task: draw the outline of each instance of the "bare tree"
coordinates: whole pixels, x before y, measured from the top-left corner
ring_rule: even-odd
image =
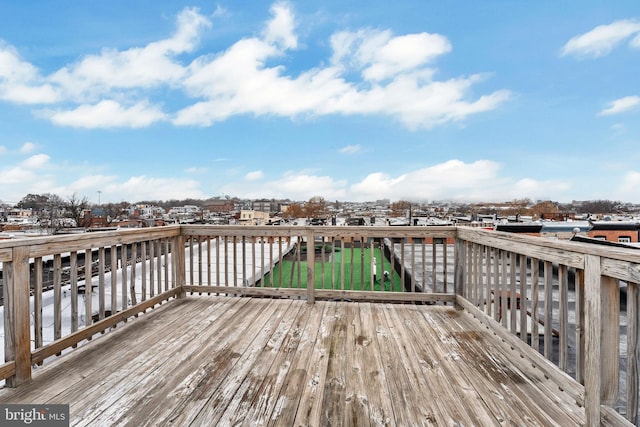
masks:
[[[100,214],[104,216],[107,225],[111,225],[119,219],[128,205],[125,201],[120,203],[113,203],[103,204],[101,207],[102,213]]]
[[[66,206],[69,217],[73,219],[77,227],[86,227],[90,225],[90,218],[86,217],[84,214],[87,209],[89,205],[88,200],[85,196],[80,200],[74,192],[72,195],[67,198],[67,202]]]

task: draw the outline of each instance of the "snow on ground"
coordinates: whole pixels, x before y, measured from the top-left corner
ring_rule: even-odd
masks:
[[[220,272],[216,272],[216,250],[215,239],[211,239],[211,248],[204,242],[201,249],[203,264],[194,259],[194,277],[197,283],[199,275],[198,268],[202,269],[203,284],[206,285],[209,274],[209,267],[206,262],[208,258],[207,252],[211,249],[211,279],[215,282],[217,276],[221,276],[221,284],[228,284],[232,285],[237,282],[238,286],[246,286],[254,283],[254,273],[256,279],[267,273],[271,265],[275,265],[279,261],[278,245],[274,243],[273,260],[269,260],[269,244],[255,243],[256,262],[260,262],[261,256],[261,250],[264,246],[265,263],[253,267],[253,245],[238,243],[227,243],[227,254],[237,253],[237,265],[235,270],[238,277],[234,280],[234,269],[231,263],[227,263],[228,271],[225,271],[225,264],[223,259],[219,260]],[[54,290],[46,290],[42,296],[42,314],[43,344],[47,345],[54,341]],[[71,318],[71,285],[63,285],[61,302],[62,310],[62,338],[70,334],[72,325]],[[142,301],[143,280],[142,273],[143,262],[137,262],[133,271],[131,266],[127,266],[127,283],[128,305],[131,305],[131,274],[135,275],[134,284],[136,299],[138,303]],[[87,323],[85,312],[86,294],[79,294],[77,298],[78,310],[78,329],[84,328]],[[99,277],[95,276],[91,280],[93,290],[91,294],[91,306],[93,315],[98,314],[100,298],[98,290]],[[105,310],[111,311],[111,272],[105,272],[104,279],[105,287],[104,292]],[[149,275],[151,268],[157,268],[157,259],[146,261],[146,296],[148,300],[151,285]],[[121,270],[117,270],[117,310],[122,310],[122,277]],[[30,299],[31,309],[31,347],[35,348],[33,327],[34,321],[34,300],[33,295]],[[0,343],[4,343],[4,307],[0,305]],[[191,273],[190,250],[186,248],[186,282],[188,285]],[[162,258],[162,286],[164,290],[164,262],[169,262],[169,277],[172,277],[171,255]],[[293,237],[283,248],[283,253],[287,253],[297,242],[297,238]],[[244,259],[247,278],[243,281],[242,252],[244,247],[247,252]],[[0,361],[4,361],[4,345],[0,345]],[[225,257],[224,244],[219,245],[220,256]],[[86,285],[85,280],[78,280],[78,287],[82,288]],[[197,257],[200,252],[198,245],[194,245],[194,253]],[[158,294],[157,288],[158,272],[156,271],[155,283],[156,295]]]

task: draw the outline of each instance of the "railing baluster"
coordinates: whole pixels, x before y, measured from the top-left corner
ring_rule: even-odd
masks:
[[[202,287],[203,283],[203,244],[202,237],[198,235],[197,240],[197,244],[198,248],[197,252],[198,262],[198,281],[197,285]],[[203,293],[199,293],[200,296]]]
[[[488,316],[493,318],[493,310],[492,303],[491,299],[493,286],[492,267],[492,249],[488,246],[484,246],[485,252],[485,265],[486,287],[484,297],[485,312]]]
[[[527,342],[528,335],[527,318],[527,257],[523,255],[520,255],[520,305],[519,309],[520,317],[520,337],[522,341]]]
[[[519,297],[517,293],[517,262],[518,256],[513,252],[509,252],[508,256],[509,256],[510,285],[510,289],[507,295],[508,302],[509,306],[510,318],[510,330],[513,334],[517,334],[517,317],[518,299]]]
[[[242,235],[241,240],[241,256],[242,282],[242,286],[248,286],[247,279],[247,258],[246,253],[247,255],[246,244],[246,237]]]
[[[256,273],[257,275],[256,268],[256,244],[255,239],[253,236],[251,239],[251,267],[252,271],[251,276],[251,286],[255,286],[256,282]]]
[[[559,328],[560,336],[559,361],[558,365],[563,371],[567,372],[568,368],[568,306],[568,273],[566,265],[560,265],[558,268],[559,303]]]
[[[148,242],[148,251],[149,257],[148,255],[149,271],[149,295],[152,299],[155,295],[155,288],[156,284],[155,279],[155,251],[156,241],[153,240]]]
[[[121,247],[121,304],[122,310],[126,310],[128,307],[128,293],[127,289],[128,285],[127,278],[127,265],[128,261],[127,248],[127,244],[122,244]],[[127,319],[124,319],[124,322],[127,322]],[[165,265],[166,267],[166,260]],[[166,275],[165,280],[166,282]]]
[[[545,358],[551,360],[552,356],[552,346],[553,342],[552,333],[552,323],[553,319],[552,314],[552,292],[553,280],[552,271],[553,267],[551,261],[545,261],[544,264],[544,354]]]
[[[99,310],[98,315],[100,320],[105,319],[105,254],[105,248],[101,246],[98,252],[98,273],[99,277],[98,281],[99,303]]]
[[[54,304],[54,340],[60,339],[62,335],[62,306],[61,302],[62,298],[61,285],[61,254],[54,254],[53,270]]]
[[[141,250],[140,248],[141,254],[140,258],[141,260],[141,300],[142,302],[146,301],[147,297],[147,240],[141,242]]]
[[[43,282],[43,261],[41,256],[34,259],[34,272],[35,276],[34,291],[34,334],[35,348],[41,348],[43,345],[43,309],[42,304]],[[77,313],[76,315],[76,330],[77,328]],[[77,297],[76,299],[76,306],[77,304]],[[76,293],[77,295],[77,288]]]
[[[449,293],[448,286],[448,246],[447,239],[446,237],[442,239],[443,262],[443,267],[442,271],[443,279],[443,293]]]
[[[164,291],[166,292],[172,287],[174,287],[170,283],[170,277],[169,272],[170,260],[174,258],[171,255],[169,238],[165,238],[164,241]]]
[[[212,286],[212,270],[211,255],[212,251],[211,242],[211,236],[207,236],[206,238],[207,256],[207,260],[206,264],[207,268],[207,284],[208,286]],[[254,271],[254,284],[255,282],[255,273]],[[254,261],[255,259],[255,251],[254,253]],[[210,295],[210,293],[207,294]],[[254,246],[255,248],[255,243]],[[254,263],[255,265],[255,260]]]
[[[260,240],[261,260],[260,268],[261,270],[261,282],[260,282],[262,286],[265,286],[265,268],[264,270],[265,261],[264,238],[263,236]]]
[[[335,262],[331,262],[331,285],[330,289],[336,289],[336,279]],[[335,240],[335,236],[330,238],[332,250],[331,255],[332,260],[335,260],[336,255]]]
[[[431,249],[432,253],[431,260],[431,269],[432,291],[437,293],[437,242],[435,238],[432,238]],[[423,246],[423,252],[424,250],[424,244]],[[424,256],[423,261],[424,263]]]
[[[117,259],[117,245],[113,245],[110,247],[110,251],[111,265],[110,269],[111,275],[111,315],[114,315],[118,311],[117,306],[117,278],[118,274]]]
[[[365,238],[362,236],[359,237],[360,241],[360,281],[358,289],[361,290],[365,290],[365,285],[366,284],[365,277],[365,247],[366,249]],[[412,266],[412,271],[416,271],[413,268]],[[415,285],[415,282],[412,283]],[[372,290],[374,289],[369,289]]]
[[[341,239],[341,258],[340,279],[340,289],[343,290],[345,289],[345,248],[344,239],[345,238]]]
[[[493,310],[493,320],[500,321],[501,308],[499,295],[500,279],[500,267],[499,250],[495,248],[491,248],[491,254],[493,270],[492,277],[492,287],[489,291],[491,295],[489,295],[492,300]]]
[[[532,284],[531,301],[532,299],[531,308],[531,322],[532,326],[531,337],[531,347],[537,351],[539,351],[539,317],[538,313],[539,307],[539,260],[535,258],[531,258],[531,272]]]
[[[638,283],[627,283],[627,323],[628,327],[627,334],[627,364],[628,368],[627,373],[627,403],[626,407],[627,419],[636,426],[638,423],[638,408],[640,404],[640,337],[640,289]]]
[[[501,250],[501,283],[500,290],[498,294],[500,301],[501,306],[500,317],[503,326],[507,328],[508,321],[507,300],[507,253],[505,250]]]
[[[137,305],[136,277],[136,270],[137,248],[137,243],[133,242],[131,246],[131,260],[130,262],[131,266],[130,283],[130,287],[131,305]]]
[[[584,384],[584,369],[585,335],[584,299],[585,297],[585,277],[583,268],[576,270],[575,287],[575,295],[576,301],[575,312],[576,334],[576,379],[579,383]]]

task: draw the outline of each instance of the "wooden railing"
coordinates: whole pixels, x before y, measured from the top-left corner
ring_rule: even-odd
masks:
[[[175,226],[0,242],[0,260],[3,264],[5,361],[0,367],[0,378],[13,387],[31,379],[31,368],[172,298],[204,293],[302,298],[312,303],[317,299],[333,299],[458,304],[476,316],[537,366],[564,386],[585,409],[590,425],[598,425],[601,420],[618,420],[615,408],[636,424],[638,408],[639,313],[640,254],[634,251],[496,232],[466,227],[314,227]],[[553,363],[566,373],[547,369]],[[621,298],[620,289],[626,290],[626,299]],[[567,380],[570,376],[585,386]]]
[[[433,227],[425,228],[405,227],[401,230],[390,227],[216,227],[183,226],[183,233],[187,246],[186,292],[198,292],[252,295],[285,295],[306,298],[312,303],[316,298],[331,299],[379,299],[399,301],[455,301],[455,290],[453,282],[453,244],[455,233],[455,227]]]
[[[521,339],[522,343],[539,352],[584,386],[584,390],[573,390],[577,402],[584,404],[588,419],[598,424],[602,418],[615,418],[612,408],[616,408],[634,424],[638,422],[638,364],[640,353],[638,338],[640,318],[638,314],[640,273],[640,251],[497,232],[459,228],[457,235],[458,260],[456,281],[464,300]]]

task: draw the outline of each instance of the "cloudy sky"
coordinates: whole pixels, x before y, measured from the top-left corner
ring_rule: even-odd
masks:
[[[330,200],[413,200],[504,201],[525,197],[562,201],[600,199],[640,202],[640,1],[576,1],[450,0],[343,1],[237,2],[151,0],[95,2],[75,0],[0,1],[0,201],[14,203],[29,193],[54,193],[66,198],[74,194],[94,202],[154,200],[224,196],[306,199],[318,195]]]

